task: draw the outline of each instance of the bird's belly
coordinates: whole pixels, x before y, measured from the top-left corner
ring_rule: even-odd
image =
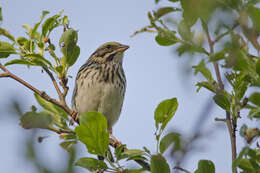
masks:
[[[93,85],[84,85],[84,88],[78,89],[77,99],[77,111],[81,114],[85,112],[93,111],[97,111],[103,114],[104,114],[107,119],[108,123],[108,130],[112,130],[112,127],[114,123],[118,120],[121,110],[123,102],[124,96],[124,90],[110,83],[105,83],[101,82],[103,83],[97,83]]]

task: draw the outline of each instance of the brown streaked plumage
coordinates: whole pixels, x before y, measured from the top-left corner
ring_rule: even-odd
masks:
[[[107,119],[108,123],[108,130],[112,133],[112,127],[118,119],[121,112],[122,105],[123,103],[126,85],[126,81],[122,65],[123,55],[124,51],[130,47],[116,42],[109,42],[104,44],[95,51],[90,57],[85,64],[81,66],[77,75],[75,83],[75,87],[73,92],[72,101],[72,106],[73,110],[81,114],[85,112],[92,111],[97,111],[104,114]]]

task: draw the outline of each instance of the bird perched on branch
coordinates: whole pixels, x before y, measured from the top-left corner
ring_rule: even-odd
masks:
[[[72,101],[72,105],[73,111],[78,112],[79,115],[85,112],[92,111],[96,111],[104,114],[107,119],[108,126],[108,131],[112,134],[112,127],[116,122],[120,115],[125,93],[126,85],[126,79],[122,65],[123,53],[130,47],[116,42],[109,42],[104,44],[95,51],[90,57],[85,64],[82,65],[79,70],[75,82],[75,87],[73,92]]]

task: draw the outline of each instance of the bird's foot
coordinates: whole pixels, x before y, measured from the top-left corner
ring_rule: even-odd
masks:
[[[73,111],[71,115],[70,123],[68,124],[73,125],[75,121],[78,122],[78,118],[79,114],[78,112]]]
[[[115,138],[110,131],[109,134],[112,140],[112,145],[116,148],[122,145],[122,143]]]

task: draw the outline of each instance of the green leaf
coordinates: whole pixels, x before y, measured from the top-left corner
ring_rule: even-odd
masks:
[[[27,112],[26,114],[22,116],[20,120],[20,124],[23,128],[28,129],[36,128],[45,129],[50,129],[52,128],[53,120],[51,115],[44,113],[38,112],[40,113],[34,112]]]
[[[197,93],[201,88],[201,87],[205,88],[214,93],[218,92],[217,91],[217,88],[216,87],[213,83],[205,81],[203,82],[199,82],[195,85],[198,86],[197,91],[196,89]]]
[[[180,135],[181,134],[177,133],[171,132],[173,133],[170,133],[163,137],[161,141],[160,142],[160,152],[163,154],[168,147],[172,144],[174,144],[174,148],[175,150],[179,150],[181,148],[180,141]]]
[[[244,159],[241,159],[238,165],[238,167],[245,171],[249,171],[250,173],[253,172],[251,173],[256,173],[254,168],[250,162],[249,159],[248,159],[242,158]]]
[[[104,115],[100,113],[93,111],[92,112],[88,112],[84,113],[79,116],[80,120],[80,125],[76,127],[75,131],[77,135],[79,138],[79,140],[85,144],[87,148],[89,153],[104,156],[105,152],[108,148],[109,140],[109,135],[107,131],[107,121]]]
[[[259,76],[260,76],[260,59],[258,59],[256,63],[256,71]]]
[[[72,151],[73,147],[77,142],[73,140],[74,141],[64,141],[60,143],[60,146],[67,151],[70,152]]]
[[[206,66],[204,60],[201,60],[199,64],[197,66],[193,66],[191,67],[195,69],[195,76],[199,71],[208,81],[213,82],[214,82],[214,78],[212,76],[211,72]]]
[[[160,154],[156,154],[158,155],[152,155],[151,158],[151,173],[170,173],[170,168],[164,157]]]
[[[145,169],[143,168],[139,169],[128,169],[122,171],[125,173],[141,173],[145,171]]]
[[[259,92],[255,92],[251,94],[249,98],[249,101],[255,104],[255,105],[260,106],[260,93]]]
[[[0,7],[0,21],[1,23],[3,19],[2,14],[2,7]]]
[[[25,59],[14,59],[12,60],[11,60],[5,63],[5,66],[16,64],[26,65],[30,66],[31,65],[35,65],[29,61]]]
[[[191,41],[193,39],[193,35],[191,31],[189,26],[188,26],[184,20],[183,20],[179,22],[178,25],[178,32],[183,40]]]
[[[219,93],[221,94],[216,94],[213,98],[213,99],[217,105],[221,107],[223,109],[229,111],[230,109],[230,105],[231,105],[227,95],[223,94],[225,93]]]
[[[76,61],[80,53],[80,49],[77,45],[78,37],[78,32],[72,29],[67,29],[62,35],[59,42],[59,45],[64,56],[64,61],[70,66],[72,66]]]
[[[155,15],[156,18],[159,18],[167,14],[175,11],[179,11],[180,10],[172,7],[163,7],[161,8],[160,8],[156,11],[154,15]]]
[[[117,160],[119,160],[127,158],[127,160],[132,160],[137,157],[142,156],[146,153],[145,152],[141,150],[137,149],[125,149],[124,151],[119,154],[121,155],[118,155]],[[146,159],[145,157],[144,159]]]
[[[155,0],[156,5],[158,3],[159,3],[160,0]]]
[[[52,29],[56,26],[58,22],[57,19],[61,16],[59,15],[55,15],[51,17],[50,17],[47,19],[45,21],[42,25],[42,36],[45,37],[46,37],[46,36],[49,31],[50,33]]]
[[[225,50],[223,51],[221,51],[214,54],[209,57],[209,62],[213,62],[218,61],[224,59],[225,59],[225,54],[228,52]]]
[[[34,94],[35,98],[39,104],[41,106],[45,109],[55,114],[56,115],[58,115],[67,120],[68,120],[68,116],[66,112],[64,110],[50,102],[47,101],[37,94]]]
[[[24,37],[18,37],[16,40],[17,43],[21,46],[22,46],[27,42],[29,41]]]
[[[98,171],[102,170],[103,171],[107,169],[108,167],[104,161],[98,160],[93,158],[87,157],[82,157],[84,158],[80,158],[75,164],[77,166],[79,166],[85,168],[90,171],[97,171],[100,170]]]
[[[249,118],[253,118],[251,117],[256,118],[260,118],[260,108],[256,108],[254,109],[252,108],[249,113]]]
[[[239,154],[237,158],[233,161],[232,166],[232,172],[234,172],[236,168],[239,164],[245,154],[246,155],[248,153],[249,147],[244,147]]]
[[[179,0],[167,0],[171,2],[177,2],[181,0]]]
[[[12,41],[15,41],[15,39],[6,29],[2,28],[0,28],[0,35],[2,35],[6,37]]]
[[[205,53],[206,51],[204,48],[198,45],[192,44],[186,44],[186,43],[181,45],[177,48],[178,56],[180,56],[185,53],[191,53],[189,54],[200,53]]]
[[[215,167],[213,162],[209,160],[200,160],[198,164],[198,169],[194,172],[197,173],[215,173]]]
[[[26,57],[32,60],[37,60],[41,62],[42,62],[41,65],[41,67],[43,63],[45,67],[46,66],[48,66],[46,65],[52,66],[50,62],[42,56],[39,54],[27,54],[23,56]]]
[[[29,27],[31,26],[27,24],[23,24],[22,27],[26,29],[28,32],[27,34],[30,34],[32,31],[31,27]]]
[[[157,107],[155,111],[154,116],[156,126],[157,130],[159,128],[159,124],[161,124],[161,131],[162,129],[163,131],[167,124],[171,119],[174,115],[178,107],[178,102],[176,98],[171,98],[173,99],[168,99],[161,102]]]
[[[15,48],[10,44],[8,42],[4,42],[0,41],[0,58],[6,58],[11,54],[16,54]]]
[[[260,22],[259,24],[260,16],[260,9],[253,6],[254,5],[249,5],[247,11],[247,12],[251,19],[252,20],[254,29],[259,32],[260,30]]]
[[[169,46],[174,44],[178,42],[178,40],[176,36],[174,31],[164,30],[160,30],[159,32],[158,30],[158,34],[155,38],[156,41],[159,45],[164,46]]]

